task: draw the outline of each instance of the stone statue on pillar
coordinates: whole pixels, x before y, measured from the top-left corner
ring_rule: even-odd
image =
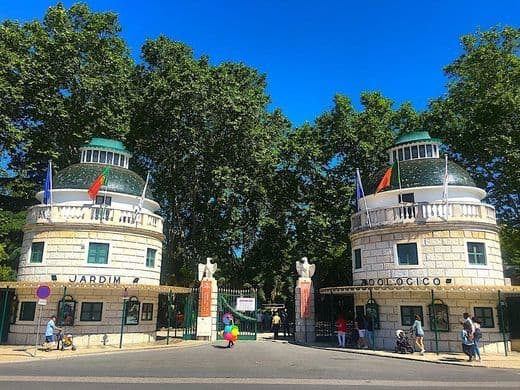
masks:
[[[296,269],[299,275],[295,290],[295,341],[302,343],[310,343],[315,341],[315,321],[314,298],[314,291],[312,283],[312,277],[315,272],[315,264],[310,264],[307,257],[302,257],[302,261],[296,261]]]
[[[206,264],[200,263],[198,265],[198,280],[201,281],[204,279],[213,279],[213,275],[217,270],[217,264],[215,263],[211,263],[212,258],[211,257],[207,257],[206,262]]]
[[[296,264],[296,269],[301,279],[302,278],[312,278],[315,272],[315,264],[309,264],[308,262],[308,258],[306,257],[302,257],[302,261],[297,261]]]

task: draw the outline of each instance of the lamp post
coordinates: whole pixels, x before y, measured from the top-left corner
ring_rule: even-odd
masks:
[[[119,347],[121,350],[122,346],[124,329],[124,326],[126,318],[126,310],[128,299],[128,293],[127,288],[125,288],[123,294],[122,301],[123,299],[122,314],[121,324],[120,335],[120,340]]]

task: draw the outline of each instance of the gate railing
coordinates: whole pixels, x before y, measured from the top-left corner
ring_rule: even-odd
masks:
[[[217,333],[217,339],[222,341],[223,337],[222,334],[225,326],[222,320],[222,316],[226,313],[231,313],[235,319],[235,323],[239,328],[239,340],[256,340],[257,330],[257,323],[255,311],[236,311],[237,299],[242,297],[247,298],[255,298],[255,302],[257,301],[256,296],[256,291],[253,289],[243,289],[243,290],[224,288],[219,288],[218,295]]]
[[[184,323],[183,340],[195,340],[197,333],[197,324],[198,308],[199,292],[199,288],[193,288],[191,293],[186,299],[184,311]]]

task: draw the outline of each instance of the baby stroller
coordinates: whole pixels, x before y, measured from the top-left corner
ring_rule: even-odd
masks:
[[[71,334],[64,334],[62,330],[60,330],[57,335],[57,349],[62,351],[69,348],[74,351],[76,350],[76,346],[73,343],[73,338]]]
[[[410,345],[409,339],[408,337],[403,330],[400,329],[396,331],[396,342],[394,352],[397,352],[403,354],[409,353],[413,353],[414,352],[414,348]]]

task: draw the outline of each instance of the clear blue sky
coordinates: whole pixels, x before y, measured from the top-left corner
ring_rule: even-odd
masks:
[[[267,75],[268,91],[272,100],[271,108],[280,107],[295,125],[314,119],[318,115],[331,107],[334,94],[341,93],[348,96],[358,105],[360,92],[378,90],[398,104],[409,100],[418,109],[425,109],[429,99],[442,95],[446,81],[442,69],[461,53],[459,36],[474,32],[477,28],[486,29],[497,24],[519,26],[520,18],[520,1],[460,1],[376,0],[354,1],[257,0],[197,1],[153,0],[143,1],[121,0],[91,0],[87,2],[94,11],[112,11],[119,14],[124,36],[134,56],[138,60],[140,48],[146,38],[154,38],[161,34],[190,45],[198,56],[206,53],[215,65],[223,61],[243,62]],[[24,21],[42,18],[47,8],[57,2],[42,0],[0,0],[0,20],[13,19]],[[68,8],[75,1],[63,1]]]

